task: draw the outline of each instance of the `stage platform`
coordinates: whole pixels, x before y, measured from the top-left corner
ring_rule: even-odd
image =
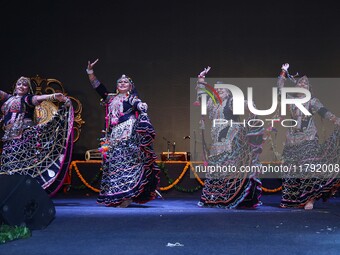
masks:
[[[310,211],[294,209],[282,209],[278,207],[280,200],[280,195],[267,195],[262,197],[263,205],[256,209],[246,210],[231,210],[212,208],[203,208],[196,206],[200,196],[193,195],[184,197],[157,199],[144,205],[131,204],[129,208],[115,208],[96,205],[96,195],[76,195],[71,192],[66,194],[62,193],[53,198],[56,209],[56,217],[46,229],[32,231],[32,237],[15,241],[0,245],[0,254],[7,255],[89,255],[136,254],[143,255],[160,254],[164,255],[185,254],[220,254],[237,255],[250,254],[255,255],[280,254],[339,254],[340,246],[340,198],[335,198],[326,203],[317,202],[314,210]]]

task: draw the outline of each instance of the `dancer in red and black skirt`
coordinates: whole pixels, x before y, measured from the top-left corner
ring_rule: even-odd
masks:
[[[57,93],[46,95],[34,95],[33,92],[30,79],[26,77],[20,77],[16,83],[14,91],[12,94],[0,91],[0,97],[2,116],[4,134],[2,138],[3,144],[0,173],[2,175],[11,175],[15,174],[24,175],[28,175],[36,179],[50,196],[57,192],[62,185],[67,172],[72,152],[73,142],[73,109],[69,99],[61,93]],[[34,115],[35,107],[45,101],[54,101],[65,102],[48,122],[39,124],[34,119]]]
[[[87,71],[91,84],[103,99],[106,105],[106,136],[102,140],[102,145],[100,149],[103,155],[103,174],[101,184],[101,190],[96,202],[107,206],[126,207],[132,202],[141,204],[149,201],[155,199],[159,180],[159,169],[155,161],[157,157],[153,149],[153,143],[155,136],[155,132],[146,112],[148,105],[139,99],[134,85],[131,79],[124,74],[117,81],[115,93],[109,93],[104,85],[98,81],[93,72],[93,67],[98,60],[92,63],[88,63]]]
[[[324,201],[335,193],[340,185],[340,179],[338,179],[340,156],[340,119],[323,106],[323,105],[312,93],[311,85],[307,77],[304,76],[297,80],[295,86],[299,88],[303,88],[311,91],[311,99],[302,105],[313,114],[317,113],[322,117],[334,123],[335,127],[334,131],[324,143],[320,143],[317,133],[317,128],[315,124],[313,115],[304,115],[300,109],[294,105],[289,105],[290,118],[296,121],[297,125],[288,129],[286,137],[286,141],[283,152],[283,160],[285,165],[289,166],[292,170],[283,177],[283,185],[281,207],[288,207],[309,209],[313,209],[314,202],[322,197]],[[287,77],[291,77],[288,72],[289,64],[287,63],[282,65],[281,73],[278,78],[278,88],[281,90]],[[315,171],[315,167],[323,165],[330,168],[320,174]],[[297,94],[296,97],[304,97],[304,94]],[[332,170],[331,167],[338,168]]]
[[[212,144],[209,152],[205,153],[208,156],[205,163],[208,166],[231,167],[237,170],[234,172],[217,172],[207,173],[200,201],[198,206],[216,207],[228,209],[239,208],[254,208],[261,204],[260,199],[262,192],[261,187],[262,185],[256,174],[249,174],[245,172],[239,171],[241,167],[256,165],[260,166],[259,156],[262,151],[263,134],[264,130],[262,127],[246,127],[235,124],[230,126],[230,121],[239,122],[239,116],[233,114],[233,97],[230,91],[225,88],[217,88],[216,91],[221,100],[221,104],[215,104],[210,97],[207,103],[207,110],[211,121],[220,119],[228,121],[211,127],[211,133]],[[197,85],[199,98],[203,90],[207,84],[204,79],[206,74],[210,67],[199,73]]]

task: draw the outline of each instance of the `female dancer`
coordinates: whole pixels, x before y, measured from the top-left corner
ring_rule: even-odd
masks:
[[[57,93],[45,95],[34,95],[31,85],[30,79],[26,77],[21,77],[17,80],[13,94],[9,94],[0,90],[0,101],[2,105],[1,109],[4,134],[2,138],[3,144],[0,173],[10,175],[15,174],[28,175],[36,179],[46,191],[52,195],[61,187],[67,172],[73,145],[72,137],[73,123],[73,112],[72,105],[67,97],[61,93]],[[46,100],[51,101],[67,102],[58,111],[48,123],[39,124],[35,123],[34,118],[35,107]]]
[[[99,59],[92,63],[88,62],[87,72],[92,86],[99,94],[105,102],[107,110],[106,121],[106,134],[101,149],[103,153],[103,175],[101,183],[101,190],[97,200],[98,204],[103,204],[107,206],[126,207],[132,202],[140,203],[140,204],[148,202],[156,197],[156,191],[159,181],[159,169],[155,161],[157,158],[153,150],[153,141],[155,137],[155,132],[146,113],[147,109],[147,104],[142,102],[138,97],[134,84],[130,78],[123,74],[117,81],[115,93],[109,93],[104,85],[100,83],[94,74],[93,67]]]
[[[289,105],[289,109],[292,119],[296,121],[297,125],[288,129],[286,136],[286,141],[283,152],[283,160],[285,164],[299,171],[290,171],[283,179],[283,185],[281,205],[280,206],[285,208],[290,207],[309,209],[313,209],[314,202],[320,198],[326,200],[335,193],[340,184],[340,180],[337,177],[337,173],[333,171],[325,172],[319,175],[311,169],[320,165],[332,165],[334,166],[340,162],[340,134],[339,129],[340,123],[340,119],[324,107],[322,103],[312,94],[311,100],[303,104],[306,109],[313,114],[317,113],[324,118],[329,120],[335,124],[335,130],[325,143],[320,144],[317,133],[317,128],[315,124],[313,115],[309,116],[303,114],[300,109],[293,105]],[[288,72],[289,64],[287,63],[282,65],[281,72],[278,78],[278,89],[283,88],[286,78],[290,76]],[[312,92],[312,88],[307,77],[303,75],[296,83],[296,87],[303,88]],[[297,97],[305,96],[302,94],[296,94]]]
[[[220,88],[216,90],[222,102],[221,104],[214,104],[211,98],[207,101],[207,108],[210,120],[218,119],[229,120],[224,124],[212,125],[211,132],[212,144],[206,164],[209,166],[232,167],[238,171],[225,173],[208,173],[206,177],[200,201],[197,205],[202,206],[220,207],[229,209],[234,208],[254,208],[260,204],[261,188],[261,183],[255,174],[251,174],[243,173],[239,170],[241,166],[258,165],[260,164],[258,156],[262,151],[262,142],[263,128],[252,128],[235,124],[230,126],[230,121],[239,122],[239,116],[234,115],[232,106],[233,98],[231,93],[228,89]],[[204,79],[206,74],[210,67],[208,67],[198,75],[198,92],[200,95],[207,84]]]

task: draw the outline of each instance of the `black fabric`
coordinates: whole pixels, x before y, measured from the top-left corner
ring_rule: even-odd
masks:
[[[233,99],[229,97],[227,100],[226,105],[227,106],[223,108],[223,110],[224,118],[228,120],[239,121],[239,119],[240,119],[238,115],[234,115],[233,113],[233,109],[229,107],[230,103],[232,106],[233,102]]]
[[[108,95],[108,91],[105,86],[101,83],[96,89],[97,93],[104,99],[102,100],[106,100],[106,99]]]
[[[324,118],[326,113],[328,112],[328,109],[324,108],[326,107],[321,107],[318,111],[319,115]]]

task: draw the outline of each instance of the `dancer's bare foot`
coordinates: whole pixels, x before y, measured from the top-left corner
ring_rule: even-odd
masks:
[[[132,202],[132,199],[128,199],[124,201],[118,206],[116,207],[120,208],[125,208],[129,206]]]
[[[310,200],[305,204],[304,209],[307,210],[312,210],[314,205],[314,200]]]
[[[332,188],[331,191],[331,195],[334,196],[335,196],[335,195],[340,187],[340,186],[336,186]]]

